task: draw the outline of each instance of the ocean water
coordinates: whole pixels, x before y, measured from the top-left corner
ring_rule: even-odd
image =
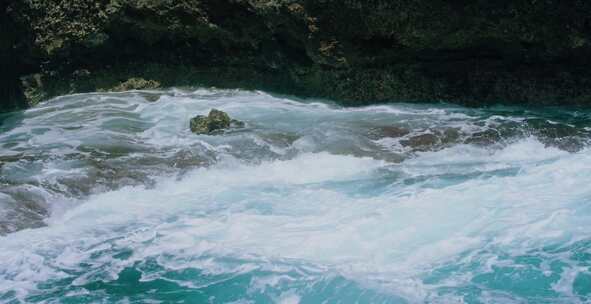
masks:
[[[591,303],[591,114],[589,110],[570,108],[534,109],[498,107],[478,110],[443,104],[391,104],[347,109],[327,101],[307,100],[240,90],[201,89],[72,95],[56,98],[29,110],[0,116],[0,303],[534,303]],[[191,134],[188,127],[190,117],[208,112],[215,107],[246,123],[246,127],[211,136]]]

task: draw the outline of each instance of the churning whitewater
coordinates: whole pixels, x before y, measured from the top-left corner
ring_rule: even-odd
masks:
[[[591,110],[555,108],[550,110],[510,108],[471,109],[442,104],[409,105],[403,103],[347,109],[324,101],[312,101],[237,90],[202,89],[195,91],[182,90],[84,94],[56,98],[27,111],[0,116],[0,303],[15,303],[591,303],[591,177]],[[187,126],[191,117],[217,108],[246,123],[246,127],[211,136],[192,134]]]

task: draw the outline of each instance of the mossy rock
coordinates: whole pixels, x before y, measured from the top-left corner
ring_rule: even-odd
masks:
[[[137,90],[141,90],[156,89],[160,87],[160,82],[153,80],[147,80],[143,78],[131,78],[113,88],[112,91],[120,92],[124,91]]]
[[[197,115],[190,120],[190,129],[193,133],[198,134],[207,134],[210,132],[209,125],[209,120],[207,116],[199,115]]]
[[[207,116],[202,115],[198,115],[194,117],[190,120],[190,128],[193,133],[198,134],[212,134],[226,129],[233,128],[239,128],[244,126],[244,123],[237,120],[231,119],[229,115],[222,111],[216,109],[212,109]]]
[[[432,102],[443,101],[472,105],[511,104],[548,105],[591,105],[591,28],[591,1],[476,1],[469,2],[429,0],[388,1],[382,0],[311,1],[297,0],[124,0],[101,1],[73,0],[0,1],[0,9],[6,16],[0,19],[0,41],[0,69],[10,81],[0,85],[0,110],[21,107],[59,95],[82,92],[142,90],[178,86],[209,86],[263,90],[306,97],[330,98],[347,105],[360,105],[389,102]],[[35,73],[44,74],[43,87],[29,83],[18,85],[19,77]],[[87,69],[91,74],[73,78],[72,71]]]

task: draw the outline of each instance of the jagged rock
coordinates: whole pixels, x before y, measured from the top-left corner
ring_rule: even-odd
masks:
[[[268,90],[283,93],[335,99],[349,105],[388,102],[448,101],[474,105],[505,103],[533,104],[591,104],[591,27],[591,1],[482,1],[462,2],[431,0],[394,1],[378,0],[313,1],[297,0],[134,0],[124,1],[48,0],[24,1],[0,1],[0,28],[7,29],[0,32],[0,68],[12,81],[0,83],[0,108],[22,107],[24,102],[14,103],[18,99],[44,98],[75,92],[154,88],[155,82],[168,86],[204,84],[207,72],[214,75],[206,85]],[[25,96],[17,80],[23,75],[43,73],[46,85]],[[151,79],[142,84],[121,84],[120,80],[130,78]],[[71,71],[88,70],[90,75],[71,77]],[[166,67],[157,71],[150,68],[153,63]]]
[[[230,118],[228,114],[222,111],[216,109],[212,109],[207,116],[202,115],[198,115],[194,117],[190,120],[190,128],[193,133],[200,134],[211,134],[221,130],[232,128],[239,128],[244,127],[244,123],[240,121]]]
[[[133,90],[140,90],[155,89],[160,87],[160,83],[154,80],[148,80],[141,78],[131,78],[123,82],[114,88],[113,87],[113,91],[119,92]]]
[[[212,109],[208,115],[209,125],[210,132],[215,130],[229,128],[231,123],[231,120],[228,114],[222,111],[216,109]]]
[[[193,133],[200,134],[207,134],[210,132],[209,125],[209,121],[207,116],[199,115],[197,115],[190,120],[190,129]]]

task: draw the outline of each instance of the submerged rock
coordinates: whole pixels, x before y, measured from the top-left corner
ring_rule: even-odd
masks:
[[[426,133],[417,135],[409,135],[400,140],[400,145],[413,151],[423,152],[428,151],[436,151],[450,146],[456,143],[458,143],[462,135],[458,129],[452,128],[444,128],[437,130],[429,130],[430,133]]]
[[[433,149],[436,145],[440,143],[439,138],[433,134],[427,133],[411,137],[408,139],[400,141],[403,146],[410,147],[418,151],[427,151]]]
[[[217,131],[232,128],[240,128],[244,127],[244,123],[240,121],[230,118],[228,114],[222,111],[216,109],[212,109],[207,116],[202,115],[198,115],[194,117],[190,120],[190,128],[193,133],[200,134],[211,134]]]
[[[406,128],[397,126],[383,126],[377,127],[371,129],[368,133],[368,137],[372,139],[377,140],[384,138],[399,138],[404,136],[410,133],[410,130]]]

